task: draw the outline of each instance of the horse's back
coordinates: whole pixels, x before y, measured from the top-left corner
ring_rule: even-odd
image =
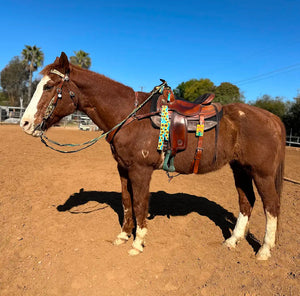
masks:
[[[241,103],[233,103],[224,106],[224,114],[226,114],[238,129],[240,133],[240,136],[246,136],[247,138],[252,140],[253,138],[257,141],[271,140],[271,138],[278,137],[283,140],[285,140],[285,128],[282,122],[279,117],[272,113],[266,110],[253,106]]]

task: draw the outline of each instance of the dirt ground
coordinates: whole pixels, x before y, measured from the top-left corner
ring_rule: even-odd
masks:
[[[161,171],[155,172],[152,179],[147,244],[143,254],[132,258],[128,254],[133,238],[127,244],[117,247],[111,244],[119,232],[122,215],[120,184],[115,162],[111,155],[109,146],[104,140],[80,153],[64,155],[46,148],[39,140],[24,134],[18,126],[0,126],[0,295],[16,296],[21,295],[84,295],[119,295],[152,296],[159,295],[300,295],[300,260],[299,211],[300,185],[284,182],[282,206],[280,241],[272,252],[272,258],[265,262],[257,261],[254,256],[264,236],[265,221],[261,201],[258,197],[250,223],[250,235],[231,251],[222,246],[222,242],[229,236],[239,211],[232,173],[228,165],[217,172],[204,175],[179,176],[169,183],[166,174]],[[100,134],[95,132],[86,132],[61,128],[54,128],[47,134],[56,140],[67,142],[82,142]],[[300,149],[287,148],[285,176],[300,181]]]

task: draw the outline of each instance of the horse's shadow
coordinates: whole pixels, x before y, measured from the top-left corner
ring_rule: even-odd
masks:
[[[202,216],[206,216],[212,221],[221,229],[224,239],[229,238],[236,222],[235,216],[218,204],[204,197],[200,197],[183,193],[169,194],[163,191],[156,192],[152,192],[151,195],[149,207],[149,215],[148,219],[153,219],[157,216],[166,216],[170,219],[170,216],[184,216],[190,213],[195,212]],[[69,197],[67,201],[62,205],[57,206],[57,210],[61,212],[68,211],[73,214],[87,214],[92,212],[101,210],[109,206],[117,213],[120,225],[123,223],[123,209],[121,199],[121,193],[115,192],[84,191],[82,188],[79,193],[75,193]],[[246,238],[248,242],[252,247],[255,252],[257,252],[261,245],[257,239],[249,232]],[[96,207],[83,209],[73,209],[79,206],[87,204],[90,201],[95,201],[101,204],[105,204],[105,207]]]

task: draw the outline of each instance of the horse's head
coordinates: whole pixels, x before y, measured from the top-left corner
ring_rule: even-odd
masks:
[[[62,52],[60,58],[56,58],[54,63],[45,67],[42,72],[43,77],[39,83],[35,92],[21,120],[20,125],[25,132],[34,136],[39,136],[41,132],[47,129],[57,122],[63,117],[73,113],[77,109],[78,99],[78,89],[70,78],[70,67],[68,59],[65,53]]]

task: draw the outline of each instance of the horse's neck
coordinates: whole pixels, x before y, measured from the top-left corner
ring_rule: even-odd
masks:
[[[134,108],[135,93],[132,88],[128,87],[99,74],[89,71],[82,71],[79,76],[79,72],[75,77],[75,82],[80,91],[80,96],[79,109],[85,113],[105,132],[109,130],[124,119]]]

